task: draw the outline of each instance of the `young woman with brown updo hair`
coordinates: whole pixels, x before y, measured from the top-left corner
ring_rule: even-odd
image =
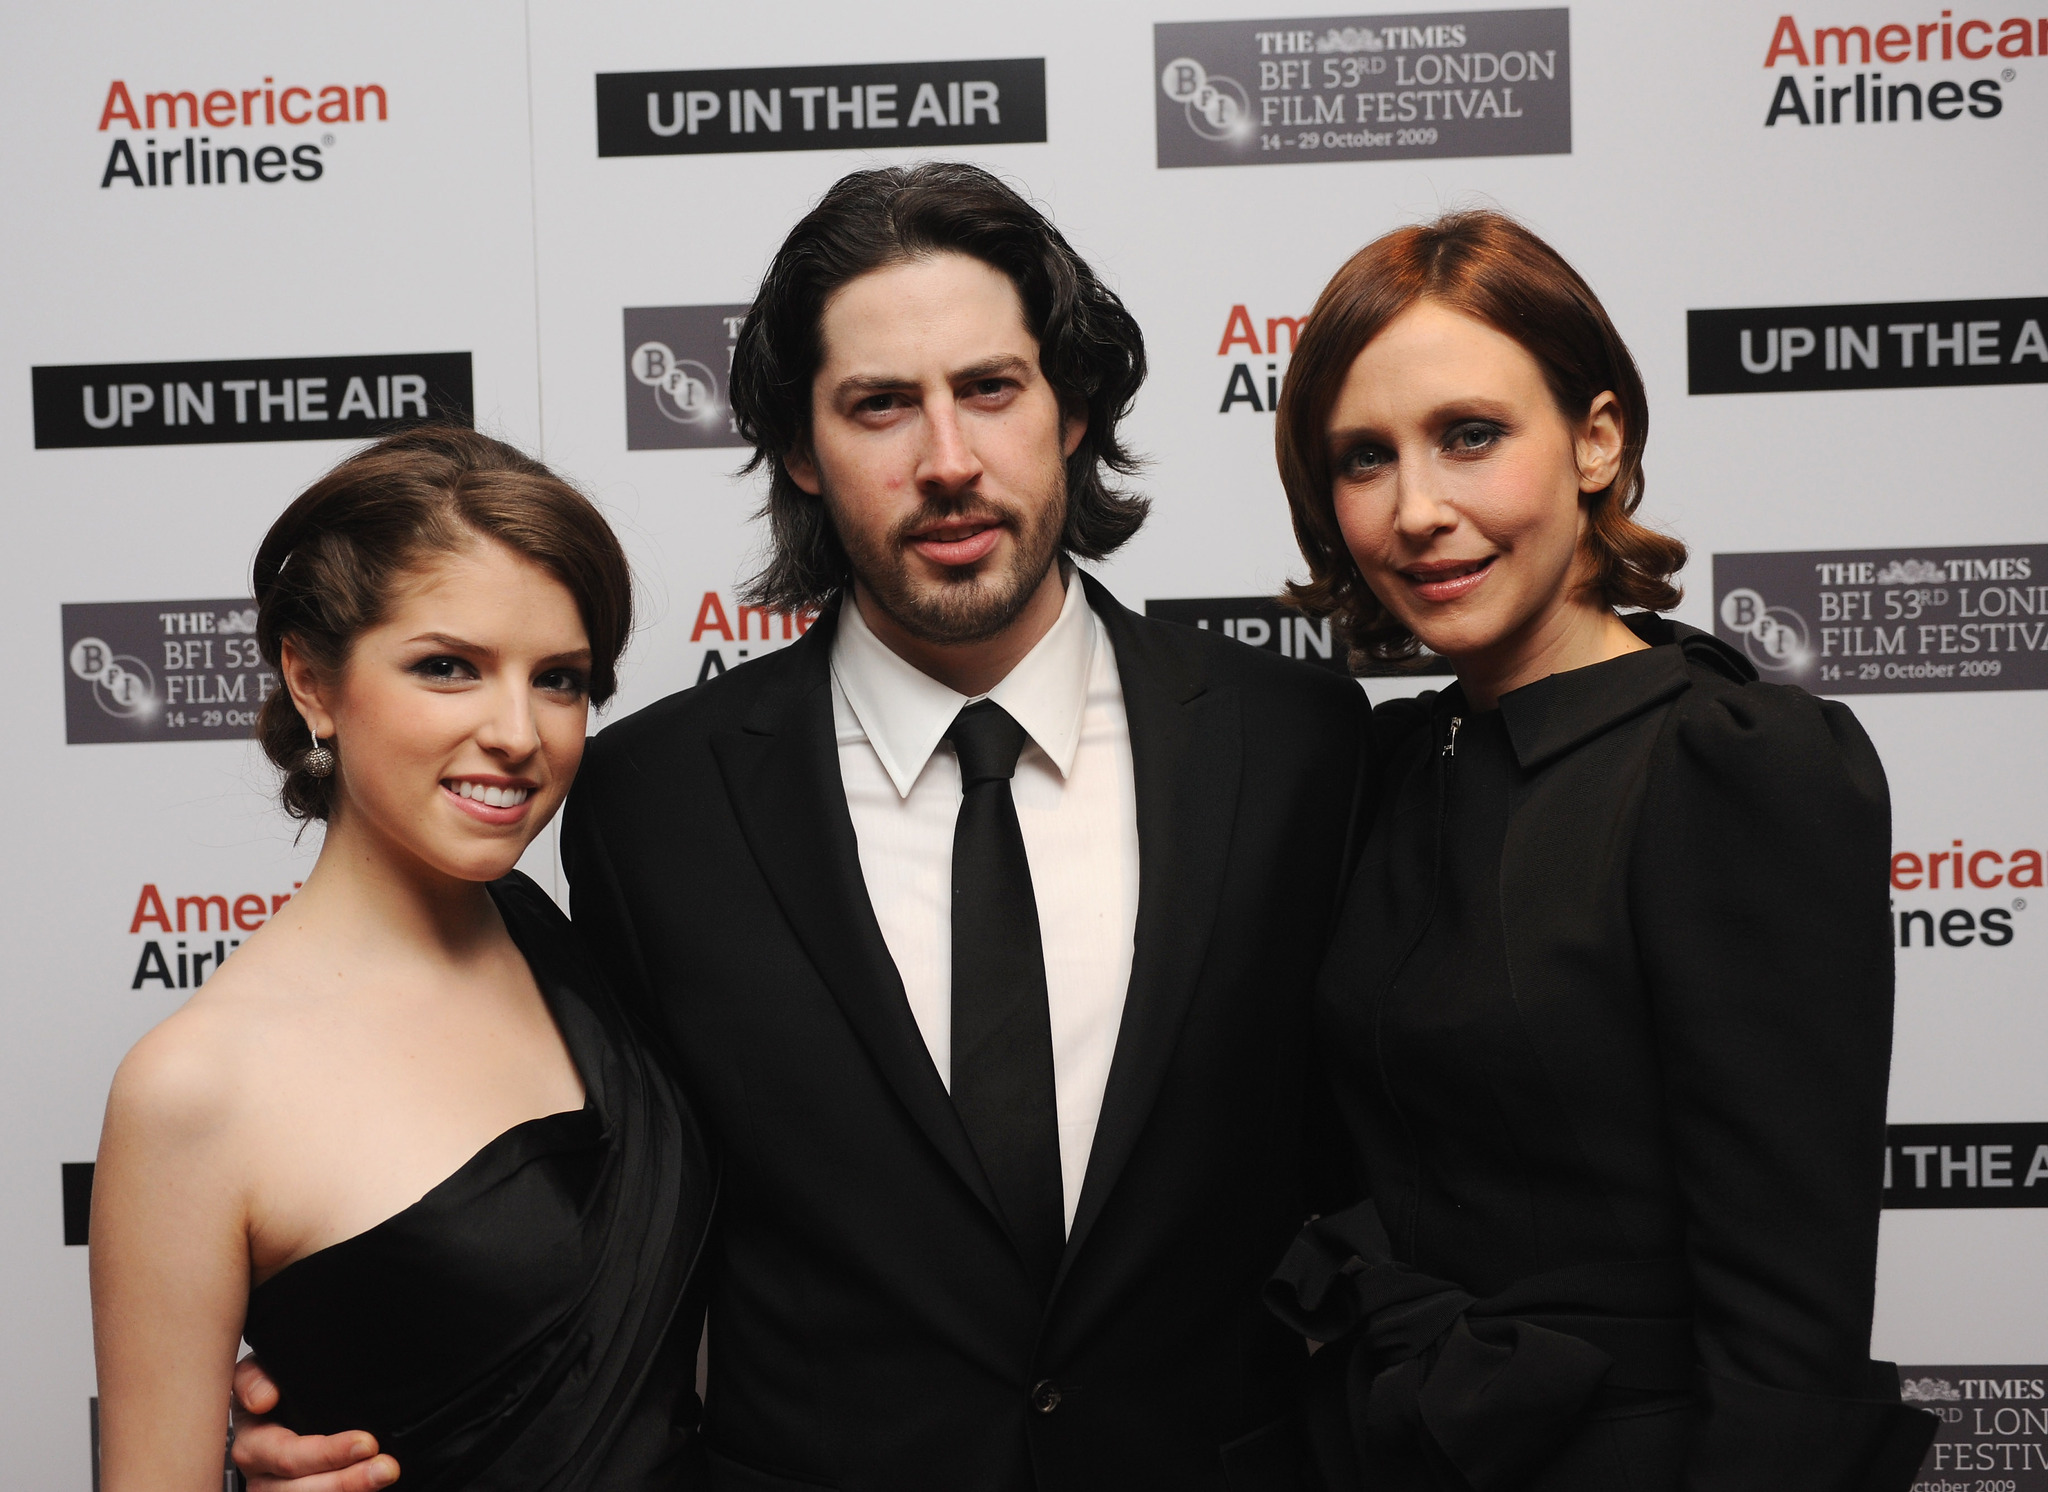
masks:
[[[1745,659],[1706,633],[1664,619],[1685,547],[1639,523],[1648,404],[1634,363],[1592,290],[1547,244],[1501,214],[1467,211],[1379,238],[1338,271],[1305,324],[1278,412],[1279,464],[1310,574],[1293,594],[1370,658],[1401,659],[1425,646],[1452,664],[1456,684],[1375,710],[1383,795],[1318,990],[1322,1048],[1368,1200],[1310,1225],[1267,1290],[1274,1311],[1323,1348],[1315,1358],[1310,1454],[1325,1486],[1350,1492],[1903,1490],[1933,1433],[1931,1417],[1900,1406],[1895,1368],[1869,1359],[1892,1008],[1887,787],[1875,750],[1845,706],[1760,681]]]
[[[690,1486],[698,1316],[689,1287],[712,1201],[711,1165],[692,1114],[552,902],[513,866],[561,804],[583,754],[589,705],[609,698],[631,623],[630,575],[617,540],[592,504],[538,462],[467,428],[423,428],[388,437],[344,461],[295,500],[269,532],[254,562],[259,646],[285,686],[266,701],[259,730],[293,816],[325,824],[320,854],[301,891],[121,1064],[110,1097],[95,1180],[92,1273],[106,1492],[200,1492],[222,1485],[221,1447],[238,1338],[247,1337],[282,1393],[274,1416],[303,1435],[300,1473],[346,1468],[346,1485],[562,1492]]]

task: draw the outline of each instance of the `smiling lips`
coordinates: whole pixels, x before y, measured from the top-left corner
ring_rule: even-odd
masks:
[[[910,548],[934,563],[946,567],[960,567],[977,563],[993,550],[1003,531],[1003,524],[997,519],[976,517],[957,519],[934,525],[909,537]]]
[[[441,788],[461,811],[487,824],[504,825],[516,823],[524,816],[534,788],[529,784],[468,778],[452,778],[442,780]]]
[[[1479,559],[1420,562],[1401,567],[1399,572],[1409,583],[1417,599],[1429,602],[1453,601],[1469,594],[1483,582],[1495,557],[1487,556]]]

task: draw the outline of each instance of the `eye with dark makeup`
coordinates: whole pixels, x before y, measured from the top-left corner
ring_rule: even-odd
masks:
[[[587,693],[588,682],[581,670],[566,667],[549,670],[539,675],[534,681],[536,687],[546,691],[578,699]]]
[[[1446,430],[1442,443],[1444,451],[1454,456],[1467,456],[1484,454],[1494,448],[1507,432],[1495,421],[1474,419],[1457,422]]]
[[[469,663],[458,657],[443,654],[429,656],[409,665],[408,671],[416,676],[434,683],[464,683],[477,680],[479,675]]]
[[[1337,477],[1344,480],[1361,481],[1376,475],[1394,462],[1393,453],[1386,447],[1372,442],[1362,442],[1342,451],[1335,464]]]

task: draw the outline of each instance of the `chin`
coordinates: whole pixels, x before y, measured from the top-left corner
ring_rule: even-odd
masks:
[[[535,836],[522,833],[500,836],[472,830],[463,824],[452,833],[433,836],[428,842],[415,844],[410,848],[420,861],[440,873],[454,879],[473,882],[487,882],[499,879],[513,869]]]
[[[494,848],[489,853],[479,853],[473,850],[465,854],[452,854],[436,860],[437,867],[454,879],[479,883],[491,882],[502,878],[514,869],[526,846],[522,843],[516,847]]]
[[[1505,629],[1479,618],[1450,620],[1440,618],[1417,625],[1411,623],[1409,628],[1428,651],[1449,659],[1480,654],[1500,642],[1505,635]]]

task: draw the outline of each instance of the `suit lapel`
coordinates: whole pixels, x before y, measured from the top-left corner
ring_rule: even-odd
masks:
[[[1236,692],[1203,677],[1177,650],[1164,647],[1089,576],[1082,576],[1090,604],[1106,625],[1116,653],[1132,746],[1140,849],[1140,887],[1131,982],[1084,1184],[1061,1270],[1062,1277],[1085,1240],[1137,1143],[1163,1082],[1200,974],[1221,893],[1237,802],[1242,748]]]
[[[828,614],[789,652],[789,676],[779,689],[763,697],[739,729],[716,734],[710,741],[740,828],[784,916],[881,1074],[923,1132],[986,1207],[1000,1216],[990,1188],[924,1042],[869,901],[838,762],[829,667],[834,618]]]

